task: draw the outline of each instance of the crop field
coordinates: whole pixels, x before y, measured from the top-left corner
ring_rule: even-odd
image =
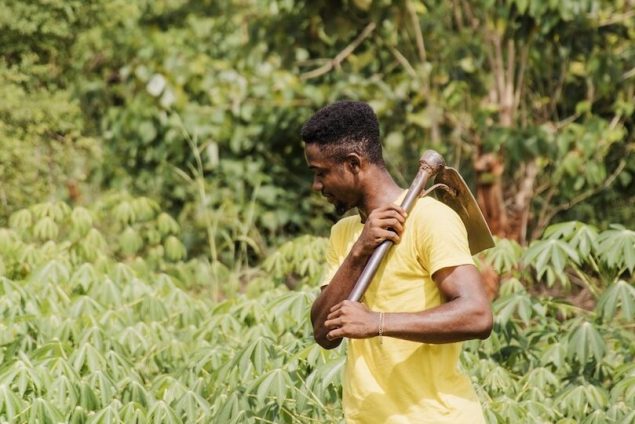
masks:
[[[0,277],[0,359],[0,418],[7,422],[52,423],[324,422],[342,422],[339,384],[344,348],[326,352],[313,342],[308,313],[320,276],[319,258],[324,247],[324,239],[304,237],[284,245],[253,275],[257,284],[247,294],[223,293],[217,302],[186,285],[209,263],[183,262],[177,224],[147,199],[119,198],[96,205],[96,209],[70,208],[62,203],[41,204],[12,214],[9,228],[0,229],[0,256],[4,277]],[[635,417],[635,377],[633,319],[635,315],[635,289],[623,280],[610,281],[594,310],[583,310],[561,299],[531,296],[522,284],[518,265],[526,260],[536,264],[534,273],[549,275],[555,285],[562,284],[568,272],[578,272],[589,284],[599,285],[635,264],[629,250],[635,234],[621,227],[601,233],[581,223],[553,226],[546,237],[525,250],[503,241],[486,258],[508,276],[495,303],[496,328],[489,340],[466,343],[461,365],[472,376],[490,422],[543,422],[576,423],[632,422]],[[300,290],[290,290],[275,280],[291,273],[306,282]],[[123,229],[116,238],[100,231],[106,224]],[[565,261],[575,263],[573,270],[563,265]]]

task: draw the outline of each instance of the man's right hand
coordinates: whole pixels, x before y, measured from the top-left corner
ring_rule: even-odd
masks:
[[[406,213],[404,209],[396,205],[391,204],[374,210],[367,217],[361,234],[329,283],[322,291],[312,306],[311,319],[314,329],[315,340],[325,349],[331,349],[337,347],[341,342],[342,338],[330,339],[326,336],[335,328],[324,326],[332,307],[345,300],[352,291],[368,260],[377,246],[386,240],[398,243],[403,232]]]
[[[353,247],[351,253],[360,258],[369,257],[377,247],[385,240],[389,240],[396,244],[400,241],[401,234],[403,233],[403,226],[407,213],[404,209],[396,205],[392,204],[390,205],[378,208],[372,211],[367,218],[364,227],[360,236]]]

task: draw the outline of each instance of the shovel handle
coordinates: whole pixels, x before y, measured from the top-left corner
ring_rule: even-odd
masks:
[[[428,180],[436,175],[445,165],[443,157],[437,152],[433,150],[428,150],[424,152],[419,161],[419,169],[401,205],[406,212],[410,212],[415,202],[427,184]],[[383,259],[393,245],[393,241],[385,240],[375,249],[358,279],[353,289],[349,295],[348,300],[355,301],[359,301],[365,292],[373,278]]]

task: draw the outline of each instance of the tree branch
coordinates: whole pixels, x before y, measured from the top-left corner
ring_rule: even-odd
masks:
[[[514,108],[518,108],[520,103],[520,99],[523,91],[524,80],[526,68],[528,61],[528,57],[530,42],[527,42],[522,48],[520,56],[520,64],[515,86]]]
[[[413,28],[415,35],[419,59],[422,64],[426,62],[426,51],[423,37],[418,18],[415,10],[411,3],[412,2],[408,2],[407,8],[411,18]]]
[[[626,22],[632,18],[635,14],[635,10],[631,10],[631,11],[620,14],[616,14],[607,19],[603,21],[598,22],[598,28],[612,25],[624,22]]]
[[[515,197],[515,209],[521,212],[520,236],[519,241],[523,246],[526,241],[527,233],[527,226],[529,218],[529,214],[531,209],[531,200],[533,196],[533,190],[536,177],[538,173],[538,167],[535,160],[523,167],[524,177],[520,183],[518,191]]]
[[[457,0],[452,0],[453,6],[452,8],[454,13],[454,19],[456,24],[459,31],[462,31],[464,27],[463,16],[461,11],[461,7],[458,3],[457,5]]]
[[[515,44],[513,39],[507,39],[507,66],[506,75],[504,75],[505,89],[502,102],[505,114],[504,117],[505,123],[509,126],[511,126],[513,122],[513,118],[515,114],[514,104],[515,92],[514,94],[515,86],[514,88],[515,78]],[[504,60],[503,56],[500,60]]]
[[[511,108],[513,104],[515,76],[515,59],[516,53],[514,40],[510,38],[507,41],[507,65],[506,88],[506,102]]]
[[[568,209],[600,192],[609,188],[626,166],[626,160],[622,159],[618,166],[602,185],[588,190],[576,196],[569,201],[557,206],[544,216],[542,224],[544,226],[550,222],[556,214]]]
[[[492,31],[488,31],[486,38],[491,45],[487,52],[488,58],[495,80],[495,91],[497,95],[496,101],[500,108],[504,102],[505,84],[505,79],[501,43],[500,37]]]
[[[339,53],[331,60],[324,65],[318,68],[301,75],[301,80],[306,80],[316,78],[329,72],[334,68],[339,66],[365,39],[369,37],[371,33],[375,30],[376,26],[375,22],[370,22],[364,29],[356,39]]]
[[[414,78],[417,76],[415,70],[412,66],[407,59],[400,51],[395,48],[391,46],[389,46],[389,48],[391,52],[395,57],[399,63],[403,66],[409,75]]]

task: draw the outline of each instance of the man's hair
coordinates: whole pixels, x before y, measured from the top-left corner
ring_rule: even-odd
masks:
[[[301,132],[302,140],[308,144],[316,144],[334,160],[339,162],[345,159],[348,154],[353,152],[368,158],[369,162],[383,166],[382,148],[379,139],[379,126],[377,118],[371,107],[367,103],[352,101],[338,101],[320,109],[303,125]]]

